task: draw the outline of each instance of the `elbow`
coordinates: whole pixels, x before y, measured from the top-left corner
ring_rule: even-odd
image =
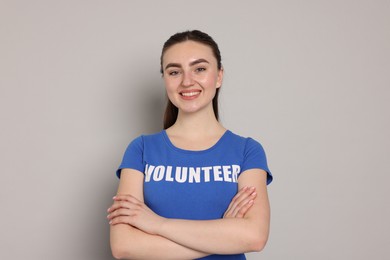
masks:
[[[111,239],[110,244],[112,256],[116,259],[131,259],[132,257],[131,252],[132,254],[131,249],[129,246],[130,243],[125,239]]]
[[[131,241],[124,239],[125,240],[115,241],[111,241],[111,250],[112,256],[116,259],[140,259],[140,251],[136,249],[139,247],[136,245],[135,241]]]
[[[250,241],[248,251],[251,252],[258,252],[262,251],[265,247],[267,243],[268,237],[266,236],[257,234],[257,235],[251,238]]]
[[[263,250],[267,242],[267,240],[261,239],[260,239],[256,241],[255,242],[253,245],[252,251],[255,252],[259,252]]]
[[[110,232],[110,244],[111,252],[112,256],[116,259],[130,259],[134,258],[134,252],[135,244],[133,239],[128,234],[130,230],[127,226],[123,225],[115,225],[117,226],[112,226]]]
[[[121,247],[118,245],[111,245],[111,249],[112,255],[115,259],[128,259],[127,256],[128,255],[125,249],[126,248]]]

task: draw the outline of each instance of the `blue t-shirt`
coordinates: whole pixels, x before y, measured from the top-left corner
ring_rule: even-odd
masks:
[[[265,153],[260,143],[251,138],[244,138],[227,130],[217,143],[208,149],[199,151],[184,150],[174,146],[167,135],[165,130],[151,135],[143,135],[133,140],[129,145],[117,172],[117,176],[120,177],[120,171],[124,168],[131,168],[144,173],[144,203],[157,214],[167,218],[198,220],[220,219],[238,190],[238,179],[241,173],[249,169],[258,168],[267,172],[267,184],[271,183],[272,175],[268,168]],[[244,254],[237,255],[212,255],[201,259],[246,259]]]

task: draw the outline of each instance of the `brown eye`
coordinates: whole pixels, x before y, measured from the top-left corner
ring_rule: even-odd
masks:
[[[179,72],[177,71],[172,71],[168,72],[168,75],[173,76],[175,76],[179,74]]]
[[[196,72],[198,72],[206,71],[206,68],[202,67],[198,68],[197,67]]]

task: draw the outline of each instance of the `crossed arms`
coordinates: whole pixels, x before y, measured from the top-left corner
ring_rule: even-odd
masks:
[[[203,257],[212,254],[235,254],[262,250],[266,243],[269,231],[270,212],[266,184],[267,175],[263,170],[257,169],[248,170],[242,173],[238,180],[239,191],[230,204],[222,219],[200,221],[177,219],[168,219],[157,215],[144,204],[143,195],[143,180],[144,176],[141,172],[131,169],[123,169],[118,190],[118,195],[114,197],[114,203],[108,210],[108,218],[110,222],[110,239],[112,252],[115,258],[120,259],[191,259]]]

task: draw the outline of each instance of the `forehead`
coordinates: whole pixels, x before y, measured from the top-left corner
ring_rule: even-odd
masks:
[[[189,40],[184,42],[178,43],[168,48],[165,52],[163,56],[163,63],[165,64],[173,62],[178,63],[187,63],[199,59],[205,59],[210,62],[215,62],[216,64],[216,59],[214,55],[210,46],[197,42]]]

